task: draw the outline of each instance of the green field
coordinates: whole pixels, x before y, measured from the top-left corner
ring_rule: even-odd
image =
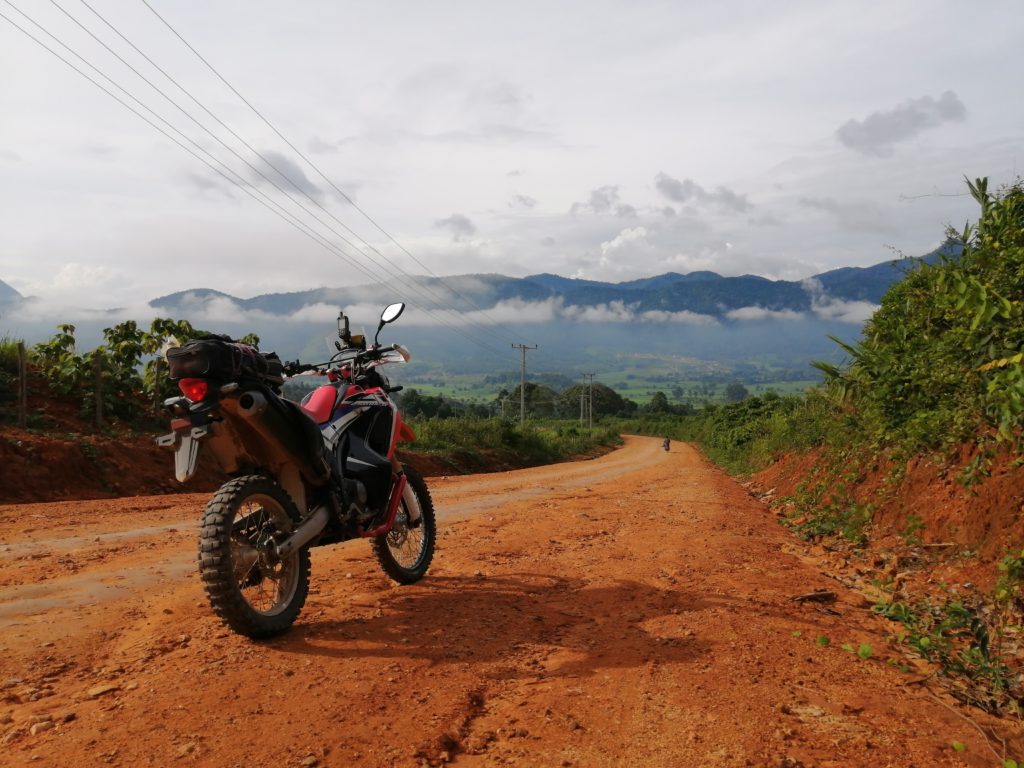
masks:
[[[740,381],[754,396],[770,391],[785,394],[800,393],[819,382],[814,379],[770,381],[745,380],[741,375],[721,381],[677,378],[670,369],[632,368],[597,375],[594,380],[612,388],[624,397],[641,404],[648,403],[656,392],[663,391],[671,402],[699,405],[705,402],[722,402],[725,388],[732,381]],[[429,395],[438,395],[465,402],[488,403],[494,401],[501,389],[511,390],[518,384],[506,385],[484,383],[484,376],[471,374],[446,375],[436,372],[424,376],[402,377],[394,376],[394,381]],[[771,371],[761,371],[753,379],[771,378]],[[677,387],[681,392],[680,398],[673,395]]]

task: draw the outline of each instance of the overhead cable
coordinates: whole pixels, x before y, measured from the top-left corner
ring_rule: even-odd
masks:
[[[233,93],[325,182],[342,198],[358,212],[402,252],[431,276],[440,279],[428,266],[407,249],[347,194],[316,164],[293,143],[258,109],[241,93],[173,26],[146,0],[140,1]],[[462,299],[471,307],[490,320],[490,316],[480,307],[454,287],[445,286],[446,290]],[[368,242],[363,240],[368,246],[384,259],[388,258]],[[514,337],[499,326],[495,326],[511,339]],[[91,9],[86,0],[81,1]]]
[[[108,45],[73,15],[54,0],[49,1],[60,11],[185,116],[252,171],[286,197],[294,204],[362,256],[368,258],[358,247],[295,197],[239,153]],[[303,195],[334,219],[335,217],[299,186],[225,125],[225,128],[262,159],[279,175],[285,179]],[[428,302],[415,302],[426,313],[453,330],[459,327],[459,332],[468,338],[473,338],[455,323],[436,313],[445,311],[443,307],[435,310],[430,307]],[[418,285],[406,275],[386,267],[383,270],[415,294],[423,295]],[[147,57],[140,52],[147,60],[186,94],[188,92]],[[380,278],[360,268],[362,272],[384,287],[388,287]],[[356,261],[350,256],[342,257],[355,266]],[[224,125],[212,112],[206,110],[215,120]],[[206,109],[202,104],[188,94],[197,104]],[[497,354],[496,350],[492,349],[492,354]],[[3,0],[14,7],[8,0]],[[484,343],[474,339],[478,343]]]
[[[178,139],[170,133],[63,56],[0,10],[0,17],[48,52],[171,141],[230,183],[336,256],[344,260],[381,286],[387,288],[387,284],[370,270],[359,263],[338,245],[331,242],[260,191],[218,160],[212,159],[245,184],[240,183]],[[39,28],[81,60],[85,60],[8,0],[2,0],[8,5]],[[457,326],[451,326],[453,330],[498,357],[505,356],[492,347],[465,333]],[[171,125],[170,128],[194,145],[198,145]],[[143,104],[144,108],[164,123],[168,122]],[[115,83],[113,84],[140,104],[136,98]],[[106,78],[101,71],[89,64],[93,69]],[[434,315],[428,308],[422,308],[426,313]],[[199,146],[200,151],[209,154]]]
[[[459,310],[442,296],[435,293],[429,285],[419,283],[395,264],[384,254],[353,230],[317,200],[290,176],[236,132],[163,68],[158,64],[85,0],[80,0],[96,17],[161,74],[237,140],[260,159],[289,185],[334,221],[349,234],[379,256],[387,265],[386,269],[396,280],[400,280],[408,289],[431,297],[438,305],[439,310],[460,314]],[[77,23],[126,65],[142,77],[135,69],[76,20],[54,0],[49,0]],[[334,232],[365,258],[374,261],[361,247],[331,228]],[[332,187],[347,200],[352,200],[332,183]],[[272,183],[264,174],[260,173],[263,178]],[[470,325],[479,325],[470,320]],[[287,194],[274,184],[282,193]]]

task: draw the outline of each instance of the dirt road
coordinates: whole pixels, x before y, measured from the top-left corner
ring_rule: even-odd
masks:
[[[226,632],[205,604],[194,564],[195,525],[205,497],[174,496],[0,507],[0,765],[418,766],[424,764],[558,766],[989,766],[1001,764],[965,715],[1012,738],[1009,727],[921,690],[919,673],[903,673],[889,663],[884,622],[872,616],[863,599],[823,575],[761,504],[685,445],[664,454],[657,440],[629,437],[624,448],[592,461],[505,473],[430,481],[440,518],[439,548],[430,576],[416,586],[395,588],[376,567],[365,541],[313,550],[313,590],[298,624],[286,637],[259,644]],[[834,590],[839,600],[828,607],[789,599],[818,588]],[[844,644],[871,649],[866,660],[842,648]]]

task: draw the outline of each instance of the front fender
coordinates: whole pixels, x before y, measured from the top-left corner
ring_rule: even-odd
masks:
[[[417,438],[414,430],[403,420],[400,421],[398,432],[398,441],[403,442],[408,442],[415,441]]]

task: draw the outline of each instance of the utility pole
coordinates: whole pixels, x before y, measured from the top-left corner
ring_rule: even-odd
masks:
[[[537,345],[530,346],[522,344],[511,344],[512,348],[520,350],[522,355],[521,370],[521,375],[520,422],[521,426],[525,426],[525,394],[526,372],[526,351],[539,349]]]
[[[583,373],[584,380],[585,379],[589,378],[589,388],[587,398],[588,402],[588,406],[587,410],[588,414],[588,428],[592,430],[593,402],[593,380],[596,373]]]

